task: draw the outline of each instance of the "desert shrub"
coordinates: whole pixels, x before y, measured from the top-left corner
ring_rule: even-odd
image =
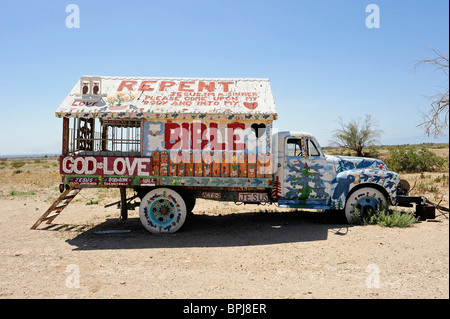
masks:
[[[385,160],[390,170],[401,172],[409,172],[413,173],[418,172],[426,172],[436,171],[445,167],[447,161],[431,152],[424,146],[397,146],[390,151],[390,157]]]
[[[420,192],[424,192],[437,193],[435,194],[439,193],[439,187],[431,183],[420,182],[419,185],[416,186],[418,191]]]
[[[363,216],[356,208],[353,214],[353,220],[354,224],[359,225],[378,225],[384,227],[409,227],[413,224],[419,220],[412,213],[408,212],[404,212],[397,209],[390,209],[387,205],[383,205],[377,209],[373,215],[367,216]]]
[[[449,176],[444,174],[441,176],[439,176],[434,179],[435,184],[436,183],[440,183],[444,186],[449,186]]]
[[[85,204],[88,205],[97,205],[98,204],[98,200],[95,201],[91,199],[90,201]]]
[[[430,148],[435,149],[447,149],[449,148],[449,144],[437,144],[435,145],[431,145]]]
[[[34,191],[18,191],[13,189],[9,191],[8,195],[11,196],[23,196],[36,195],[36,192]]]
[[[11,167],[15,168],[19,168],[25,165],[25,162],[21,161],[15,161],[10,164],[11,166]]]
[[[376,216],[376,222],[379,226],[386,227],[409,227],[418,220],[412,213],[407,212],[403,212],[399,210],[385,210],[380,212]]]
[[[343,156],[352,156],[352,152],[350,151],[345,151],[344,153],[343,151]]]
[[[365,153],[364,151],[364,156],[366,157],[375,158],[379,158],[380,155],[378,151],[375,147],[371,145],[372,146],[367,147]]]

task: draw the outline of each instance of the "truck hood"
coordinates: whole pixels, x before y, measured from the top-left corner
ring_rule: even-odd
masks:
[[[337,172],[339,173],[344,171],[358,169],[375,169],[388,170],[386,164],[382,161],[378,159],[370,158],[359,157],[341,156],[331,155],[327,155],[327,159],[332,159],[335,163]]]

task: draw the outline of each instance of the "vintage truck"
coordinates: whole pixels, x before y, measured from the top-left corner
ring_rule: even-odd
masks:
[[[373,211],[382,203],[410,205],[415,202],[422,211],[427,199],[408,196],[408,186],[395,172],[389,171],[385,163],[377,159],[326,155],[312,134],[301,132],[276,131],[272,122],[278,118],[269,79],[175,78],[112,77],[83,76],[56,111],[56,116],[63,119],[62,140],[62,154],[60,158],[61,196],[31,228],[35,228],[46,219],[50,223],[83,187],[119,187],[121,192],[121,219],[127,219],[127,208],[133,198],[140,197],[139,214],[143,226],[152,233],[176,232],[181,227],[194,207],[197,198],[244,203],[276,203],[281,207],[343,211],[348,222],[352,223],[352,214],[356,208],[365,215]],[[136,195],[126,199],[126,188],[134,189]]]

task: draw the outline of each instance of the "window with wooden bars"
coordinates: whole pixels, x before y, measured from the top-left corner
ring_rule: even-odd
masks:
[[[134,119],[115,119],[73,118],[67,119],[67,117],[64,121],[63,136],[63,154],[78,155],[115,156],[141,156],[141,121]]]

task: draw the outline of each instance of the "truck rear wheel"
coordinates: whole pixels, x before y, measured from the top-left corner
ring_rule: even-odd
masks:
[[[363,217],[367,217],[374,213],[379,207],[381,205],[386,202],[386,199],[382,192],[375,188],[371,187],[364,187],[356,190],[349,195],[346,202],[344,210],[346,219],[349,224],[353,224],[353,214],[356,208]]]
[[[187,214],[186,204],[182,196],[172,189],[164,188],[157,188],[147,193],[142,199],[139,209],[140,218],[141,222],[146,229],[152,233],[172,233],[177,231],[185,222]]]

